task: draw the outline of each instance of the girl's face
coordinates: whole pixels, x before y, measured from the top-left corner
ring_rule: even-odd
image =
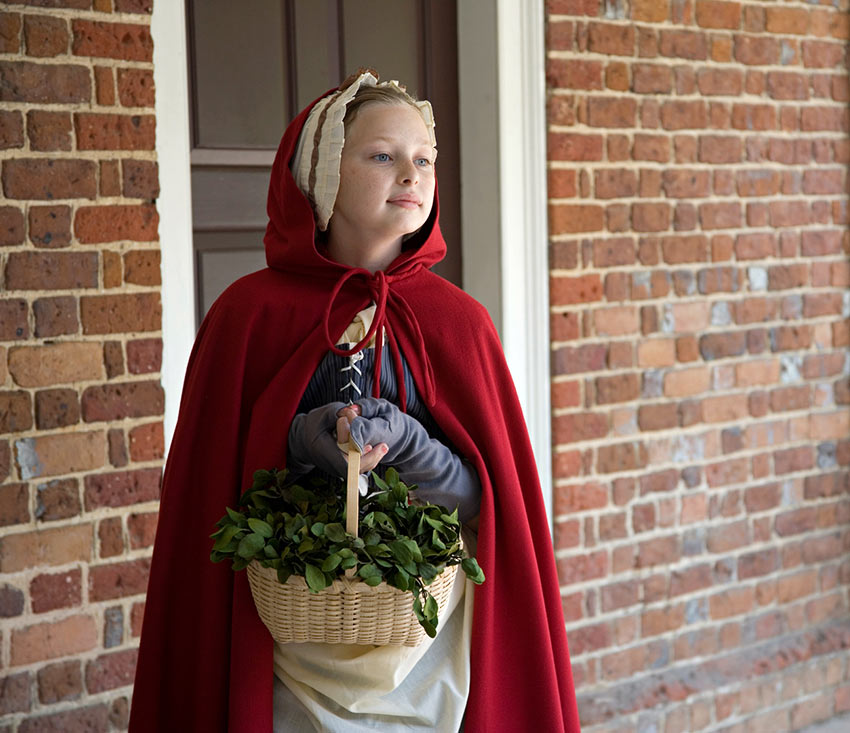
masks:
[[[366,103],[348,128],[340,162],[340,182],[330,226],[332,236],[342,242],[351,237],[382,244],[418,230],[425,222],[433,205],[435,183],[434,161],[436,152],[431,145],[428,131],[419,111],[406,104]]]

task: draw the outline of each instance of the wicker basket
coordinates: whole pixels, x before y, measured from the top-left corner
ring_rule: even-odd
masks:
[[[277,643],[307,642],[410,646],[418,646],[427,636],[413,613],[413,593],[400,590],[383,582],[376,586],[370,586],[353,576],[353,570],[318,593],[311,592],[302,576],[291,576],[286,583],[279,583],[275,569],[262,567],[257,560],[247,566],[249,582],[258,614]],[[359,477],[360,455],[354,447],[350,451],[347,487],[347,531],[357,537],[359,495],[357,482]],[[446,568],[427,588],[438,603],[438,615],[444,612],[459,566],[455,565]]]

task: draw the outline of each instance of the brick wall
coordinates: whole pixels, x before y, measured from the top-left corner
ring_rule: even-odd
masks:
[[[847,5],[697,0],[547,0],[547,58],[550,197],[555,541],[584,729],[595,731],[788,731],[850,709],[850,612],[848,608],[850,529],[850,389],[847,198],[848,128]]]
[[[159,381],[161,354],[160,268],[156,209],[158,178],[155,155],[150,0],[32,0],[0,4],[0,435],[0,731],[125,729],[156,513],[163,448],[163,393]]]

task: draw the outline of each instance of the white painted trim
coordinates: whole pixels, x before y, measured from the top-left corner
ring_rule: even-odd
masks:
[[[163,347],[162,382],[165,392],[165,438],[167,450],[176,423],[186,366],[195,336],[194,280],[192,246],[188,81],[184,0],[169,0],[155,3],[150,27],[154,43],[154,77],[156,92],[156,144],[161,192],[156,204],[160,218],[159,231],[162,255]]]
[[[458,16],[461,134],[462,219],[465,288],[488,308],[500,333],[528,425],[550,523],[552,516],[552,476],[547,212],[545,86],[545,49],[543,4],[538,0],[463,0],[458,3]]]

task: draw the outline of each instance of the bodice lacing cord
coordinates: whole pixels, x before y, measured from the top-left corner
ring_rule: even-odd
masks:
[[[406,329],[416,351],[416,355],[424,371],[423,399],[428,407],[433,406],[436,400],[436,393],[432,367],[425,348],[424,339],[416,317],[406,300],[390,288],[390,280],[384,272],[379,270],[373,274],[362,268],[352,268],[345,271],[337,281],[331,293],[325,311],[323,323],[324,332],[328,347],[336,354],[349,357],[364,350],[374,335],[376,340],[372,397],[380,398],[380,377],[382,364],[383,336],[385,330],[394,365],[399,397],[400,409],[406,412],[407,397],[401,356],[391,317],[397,327]],[[355,277],[363,278],[370,296],[376,305],[376,312],[371,325],[363,339],[349,349],[339,348],[330,335],[330,317],[336,298],[347,281]]]

